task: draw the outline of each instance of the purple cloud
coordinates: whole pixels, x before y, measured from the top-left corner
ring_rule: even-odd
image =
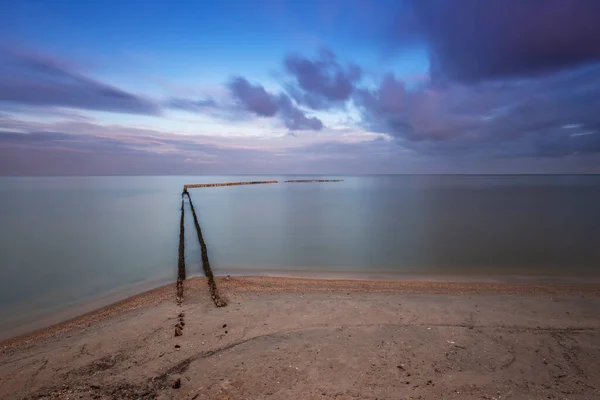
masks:
[[[290,55],[284,61],[285,70],[294,77],[294,85],[288,85],[288,92],[299,103],[314,109],[324,109],[344,102],[350,98],[355,89],[355,85],[361,79],[361,70],[358,66],[351,64],[344,66],[337,62],[336,57],[332,51],[324,49],[316,59],[312,60],[299,55]]]
[[[278,110],[278,106],[276,98],[270,94],[260,85],[252,85],[244,78],[240,77],[236,77],[231,80],[228,86],[235,99],[241,104],[244,109],[260,116],[271,117],[275,115]]]
[[[412,0],[412,11],[403,10],[403,21],[407,23],[397,27],[395,41],[401,44],[408,37],[418,33],[427,43],[431,51],[431,72],[435,78],[448,78],[464,82],[473,82],[489,79],[530,76],[582,64],[600,59],[600,2],[593,0],[498,1],[461,0],[455,1]]]
[[[321,120],[315,117],[308,118],[303,112],[293,105],[289,97],[282,93],[279,97],[278,101],[280,112],[286,127],[292,130],[321,130],[324,126]]]
[[[286,94],[281,93],[278,97],[266,91],[262,85],[251,85],[245,78],[237,77],[230,82],[229,87],[234,98],[245,110],[260,116],[271,117],[279,114],[287,128],[294,130],[320,130],[324,127],[322,121],[315,117],[307,117],[304,112],[294,105],[291,100]]]
[[[467,85],[451,83],[443,87],[426,87],[407,91],[401,82],[392,76],[386,77],[376,89],[358,91],[354,100],[361,111],[364,125],[369,129],[390,134],[403,146],[424,154],[451,155],[463,155],[467,154],[491,157],[517,157],[534,156],[551,157],[600,152],[600,118],[596,111],[600,106],[600,66],[583,68],[554,75],[524,80],[480,83],[476,85]]]
[[[387,133],[399,131],[404,123],[407,98],[404,82],[397,80],[392,74],[388,74],[382,81],[380,85],[376,90],[358,89],[355,96],[355,102],[363,112],[363,122],[369,129],[380,132]]]
[[[258,174],[275,173],[309,174],[314,173],[341,174],[406,172],[427,173],[459,173],[588,172],[600,172],[599,153],[580,154],[576,157],[532,157],[524,155],[509,161],[498,157],[488,157],[480,151],[458,153],[451,147],[446,154],[439,145],[450,145],[452,141],[430,142],[410,142],[421,146],[417,152],[388,140],[372,140],[353,142],[339,142],[335,134],[324,135],[332,138],[313,143],[302,136],[287,139],[263,140],[255,148],[250,138],[245,143],[249,145],[240,147],[239,140],[193,136],[183,136],[147,129],[139,129],[116,126],[109,127],[90,123],[50,123],[10,120],[0,120],[0,175],[67,175],[158,174],[185,174],[254,173]],[[573,125],[567,129],[575,134],[582,133]],[[9,126],[18,126],[19,132],[8,132]],[[427,151],[429,143],[436,146],[434,151]],[[592,135],[576,136],[583,139]]]
[[[154,102],[90,78],[79,72],[65,62],[41,54],[12,51],[0,48],[0,103],[27,105],[32,106],[55,106],[89,110],[108,111],[122,113],[156,115],[160,114],[160,109]]]
[[[28,133],[0,131],[0,175],[32,175],[149,174],[182,174],[215,173],[248,170],[249,166],[262,165],[264,160],[270,156],[269,152],[256,149],[240,149],[220,146],[176,135],[166,134],[156,136],[143,133],[120,132],[116,134],[109,134],[110,129],[95,125],[94,129],[99,134],[78,134],[49,131],[28,131]]]

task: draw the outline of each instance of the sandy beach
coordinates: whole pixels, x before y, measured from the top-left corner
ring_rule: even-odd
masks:
[[[254,277],[217,278],[218,289],[230,305],[221,309],[214,307],[204,278],[186,279],[183,304],[176,305],[174,284],[158,288],[58,325],[0,343],[0,398],[5,399],[364,399],[600,399],[600,284],[563,284],[330,280]]]

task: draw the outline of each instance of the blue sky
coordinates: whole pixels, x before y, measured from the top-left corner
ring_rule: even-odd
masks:
[[[414,1],[104,1],[3,1],[0,7],[0,174],[59,174],[306,173],[599,173],[600,87],[600,5],[594,1],[545,0],[540,2]]]

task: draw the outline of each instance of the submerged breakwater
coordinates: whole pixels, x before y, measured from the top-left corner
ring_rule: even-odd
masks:
[[[320,182],[343,182],[343,180],[342,179],[334,180],[328,180],[317,179],[313,180],[286,180],[285,183],[301,183]]]
[[[192,188],[216,187],[223,186],[235,186],[242,185],[265,184],[269,184],[278,183],[278,180],[272,180],[268,181],[261,181],[239,182],[233,182],[217,183],[195,184],[190,184],[184,185],[184,190]]]

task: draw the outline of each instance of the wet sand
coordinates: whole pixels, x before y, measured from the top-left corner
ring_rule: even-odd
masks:
[[[162,287],[58,325],[0,343],[0,398],[5,399],[135,399],[139,398],[226,399],[585,399],[600,398],[600,284],[567,284],[356,281],[255,277],[235,277],[230,279],[216,278],[219,289],[230,305],[218,309],[212,304],[205,278],[186,279],[183,304],[176,305],[174,284]],[[175,336],[176,324],[183,335]]]

